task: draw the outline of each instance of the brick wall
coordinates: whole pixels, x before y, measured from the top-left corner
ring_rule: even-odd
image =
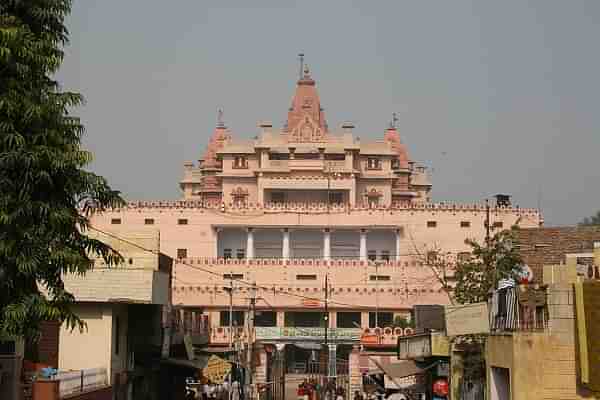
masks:
[[[542,282],[542,277],[543,265],[561,264],[565,263],[565,254],[574,253],[591,253],[593,250],[593,243],[600,241],[600,226],[584,226],[580,227],[564,227],[532,228],[523,228],[518,231],[518,237],[521,253],[525,263],[533,270],[535,282]]]
[[[38,354],[39,362],[53,367],[58,369],[59,343],[59,337],[60,325],[58,322],[46,321],[41,324],[41,337],[38,343]]]

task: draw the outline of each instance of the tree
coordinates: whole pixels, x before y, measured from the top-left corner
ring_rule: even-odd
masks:
[[[468,259],[457,261],[455,276],[456,284],[453,291],[453,297],[461,304],[487,301],[489,293],[493,290],[501,279],[516,279],[521,270],[523,262],[516,244],[516,226],[508,230],[500,231],[490,238],[487,243],[482,245],[471,239],[466,240],[467,244],[471,246],[471,255]]]
[[[585,226],[590,225],[600,225],[600,212],[599,210],[596,214],[590,217],[583,218],[585,219],[579,224]]]
[[[40,323],[45,320],[64,321],[72,328],[84,326],[70,308],[74,298],[65,289],[62,277],[65,273],[83,273],[92,267],[94,257],[102,257],[109,266],[121,261],[120,256],[107,245],[86,235],[91,214],[104,209],[121,205],[123,201],[118,192],[111,189],[105,179],[84,169],[93,156],[81,148],[80,139],[85,130],[78,118],[70,114],[70,110],[84,101],[79,93],[62,92],[53,76],[63,60],[63,47],[68,41],[68,33],[64,24],[65,16],[70,12],[71,0],[3,0],[0,5],[0,335],[22,336],[29,340],[38,338]]]

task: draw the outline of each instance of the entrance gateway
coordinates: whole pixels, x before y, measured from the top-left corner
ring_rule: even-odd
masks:
[[[325,328],[319,327],[256,327],[256,340],[264,344],[268,354],[267,383],[267,388],[271,399],[279,400],[284,398],[286,387],[296,387],[305,380],[317,383],[323,389],[328,381],[349,393],[349,368],[348,357],[353,345],[360,342],[361,330],[357,328],[328,328],[327,333],[328,344],[325,348]]]

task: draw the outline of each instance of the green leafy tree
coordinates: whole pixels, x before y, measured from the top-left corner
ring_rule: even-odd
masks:
[[[102,257],[109,266],[120,261],[120,256],[107,245],[86,235],[91,213],[123,204],[119,193],[111,189],[105,179],[84,169],[93,156],[81,148],[80,140],[85,129],[78,119],[69,113],[72,108],[83,103],[79,93],[63,92],[53,77],[63,59],[63,47],[69,39],[64,20],[71,6],[70,0],[1,0],[0,5],[0,335],[17,335],[33,341],[38,336],[40,323],[45,320],[64,321],[71,327],[84,326],[70,308],[74,297],[64,289],[63,273],[83,273],[93,266],[93,257]]]
[[[585,219],[579,224],[585,226],[590,225],[600,225],[600,212],[599,210],[596,214],[590,217],[583,218]]]
[[[500,279],[516,279],[523,262],[516,244],[516,227],[509,230],[503,230],[494,235],[484,244],[480,244],[473,240],[465,241],[472,249],[470,257],[466,260],[462,260],[457,263],[455,274],[456,284],[453,291],[453,297],[457,302],[462,304],[486,301],[490,292],[495,288]]]

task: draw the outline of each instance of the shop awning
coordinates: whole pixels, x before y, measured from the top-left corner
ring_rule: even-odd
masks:
[[[293,343],[293,345],[301,349],[306,350],[318,350],[322,349],[322,345],[318,343],[306,342],[296,342],[298,343]]]

